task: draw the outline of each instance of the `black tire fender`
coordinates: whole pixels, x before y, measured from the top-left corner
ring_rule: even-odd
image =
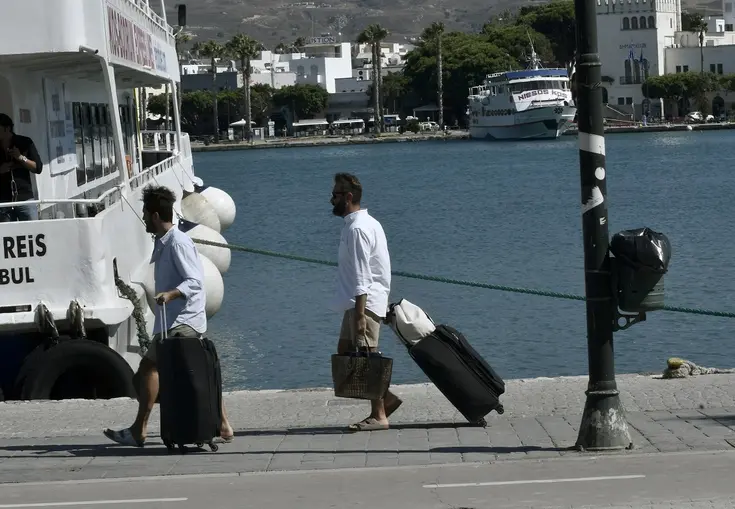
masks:
[[[73,339],[59,343],[46,349],[39,347],[28,356],[19,374],[16,385],[21,400],[49,399],[54,386],[61,375],[75,367],[82,367],[106,380],[108,384],[114,388],[112,397],[135,397],[136,393],[133,386],[133,371],[121,355],[105,344],[85,339]]]

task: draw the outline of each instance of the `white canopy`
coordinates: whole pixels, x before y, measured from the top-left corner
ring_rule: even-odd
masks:
[[[247,123],[248,122],[244,119],[241,119],[228,125],[231,127],[238,127],[245,126]],[[256,123],[254,121],[250,121],[251,125]]]

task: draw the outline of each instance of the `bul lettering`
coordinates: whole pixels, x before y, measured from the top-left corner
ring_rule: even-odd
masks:
[[[20,268],[0,269],[0,286],[3,286],[11,284],[19,285],[20,284],[26,284],[35,282],[34,278],[30,275],[30,271],[29,267],[18,267]]]
[[[8,236],[2,238],[3,252],[5,259],[27,258],[34,257],[43,257],[47,252],[47,247],[45,241],[45,234],[38,234],[36,235],[30,235]]]

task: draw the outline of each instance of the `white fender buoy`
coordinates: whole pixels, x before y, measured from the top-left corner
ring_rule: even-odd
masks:
[[[180,219],[178,225],[179,229],[193,239],[199,239],[223,244],[227,244],[226,239],[219,233],[206,226],[184,219]],[[231,261],[231,252],[229,248],[218,247],[199,243],[194,243],[200,254],[210,259],[222,274],[228,271]]]
[[[206,296],[206,315],[208,319],[212,318],[221,308],[224,297],[224,282],[222,276],[217,268],[209,258],[200,254],[201,259],[204,271],[204,285]]]
[[[192,193],[181,199],[181,211],[185,219],[208,227],[219,233],[221,229],[219,218],[215,210],[205,197],[197,193]]]
[[[693,129],[694,128],[690,125],[687,125],[686,128],[687,131],[692,131]]]
[[[203,282],[206,298],[205,312],[208,319],[212,317],[221,309],[224,296],[224,282],[222,276],[217,268],[211,260],[200,253],[200,259],[202,263],[204,275],[204,280]],[[145,279],[142,283],[145,290],[145,294],[149,309],[156,313],[159,307],[155,301],[154,268],[154,264],[149,264]]]
[[[219,219],[221,227],[220,234],[233,224],[236,216],[236,206],[234,201],[228,193],[218,188],[210,186],[195,186],[195,192],[203,196],[214,209]]]

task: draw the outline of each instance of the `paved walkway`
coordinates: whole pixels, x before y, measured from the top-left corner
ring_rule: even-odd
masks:
[[[131,423],[137,405],[131,400],[0,403],[0,482],[41,481],[202,473],[267,471],[484,462],[507,459],[544,458],[581,454],[573,450],[585,398],[586,377],[509,380],[503,402],[507,412],[502,416],[489,414],[487,428],[470,427],[432,385],[398,386],[394,391],[405,400],[388,431],[352,434],[344,432],[344,425],[367,416],[367,402],[334,399],[331,390],[233,392],[224,399],[233,424],[238,430],[236,442],[221,446],[218,453],[168,454],[158,438],[158,408],[151,419],[149,445],[144,449],[123,448],[110,443],[100,434],[104,426],[122,427]],[[622,375],[617,380],[637,453],[721,450],[735,448],[735,375],[717,374],[681,380],[662,380],[652,376]]]

